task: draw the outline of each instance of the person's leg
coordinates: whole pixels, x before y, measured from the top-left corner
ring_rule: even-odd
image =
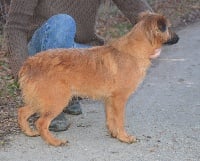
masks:
[[[87,48],[91,46],[75,43],[74,40],[75,35],[76,31],[76,25],[74,20],[71,16],[64,14],[59,14],[53,16],[46,21],[41,27],[36,30],[31,39],[28,45],[28,51],[30,56],[35,55],[36,53],[50,49],[57,48]],[[65,130],[69,127],[69,123],[68,122],[64,116],[62,112],[60,115],[53,120],[52,121],[49,128],[52,131],[61,131]],[[71,101],[69,105],[65,111],[66,112],[70,114],[78,115],[82,113],[81,107],[79,102],[75,100],[76,101]]]
[[[89,45],[81,44],[74,42],[75,35],[76,31],[76,24],[74,19],[70,16],[66,14],[59,14],[53,16],[46,21],[41,27],[36,30],[31,39],[28,45],[28,49],[29,55],[33,55],[41,51],[44,51],[49,49],[58,48],[86,48],[90,47]]]

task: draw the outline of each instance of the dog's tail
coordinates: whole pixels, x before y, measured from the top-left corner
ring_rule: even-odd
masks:
[[[35,71],[35,65],[36,65],[32,59],[33,58],[28,58],[24,63],[20,70],[19,69],[18,76],[18,80],[20,88],[22,92],[22,96],[24,100],[25,104],[27,104],[31,105],[32,99],[31,99],[34,95],[34,94],[37,90],[37,82],[39,82],[35,80],[38,78],[34,79],[33,80],[34,76],[34,72],[36,74],[38,73],[36,69]]]
[[[29,60],[30,59],[26,60],[22,67],[20,69],[18,73],[18,80],[20,87],[23,87],[23,84],[29,80],[31,80],[30,73],[31,75],[31,70],[33,67],[31,66],[33,65],[26,62],[29,61]]]

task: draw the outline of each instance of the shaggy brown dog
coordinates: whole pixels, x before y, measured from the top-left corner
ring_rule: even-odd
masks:
[[[103,99],[105,103],[106,121],[108,129],[112,136],[123,142],[131,143],[137,140],[134,136],[128,135],[124,127],[124,115],[126,103],[129,97],[136,89],[139,84],[143,79],[150,64],[150,59],[159,56],[161,46],[165,43],[173,44],[178,41],[178,36],[170,30],[168,21],[164,16],[154,13],[141,13],[138,22],[130,32],[124,36],[104,46],[87,49],[55,49],[42,52],[28,59],[25,62],[19,73],[19,82],[23,94],[25,106],[18,109],[18,121],[21,128],[24,133],[29,136],[35,136],[40,135],[48,143],[55,146],[58,146],[66,143],[66,141],[62,141],[52,136],[48,129],[51,122],[54,118],[60,114],[67,105],[72,96],[85,96],[97,99]],[[36,122],[36,130],[33,130],[29,127],[28,118],[35,113],[39,113],[40,117]]]

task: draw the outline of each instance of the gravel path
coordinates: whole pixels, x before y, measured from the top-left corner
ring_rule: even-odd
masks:
[[[18,135],[11,135],[9,139],[11,140],[10,145],[0,149],[0,161],[54,161],[56,160],[81,161],[85,160],[90,161],[155,161],[200,161],[200,81],[200,36],[200,21],[183,29],[178,32],[181,41],[176,45],[164,48],[160,58],[153,62],[145,80],[139,89],[130,99],[127,105],[126,122],[126,127],[129,132],[137,136],[140,141],[134,144],[128,145],[111,138],[108,134],[105,125],[104,107],[100,102],[86,101],[82,101],[83,110],[83,114],[79,116],[66,116],[71,120],[72,124],[68,131],[54,134],[61,138],[66,138],[70,141],[69,145],[57,148],[46,145],[40,137],[32,138],[26,136],[22,134]]]

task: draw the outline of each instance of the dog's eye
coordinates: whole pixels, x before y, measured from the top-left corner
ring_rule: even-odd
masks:
[[[165,32],[167,28],[166,23],[163,19],[159,19],[157,22],[158,29],[162,32]]]

